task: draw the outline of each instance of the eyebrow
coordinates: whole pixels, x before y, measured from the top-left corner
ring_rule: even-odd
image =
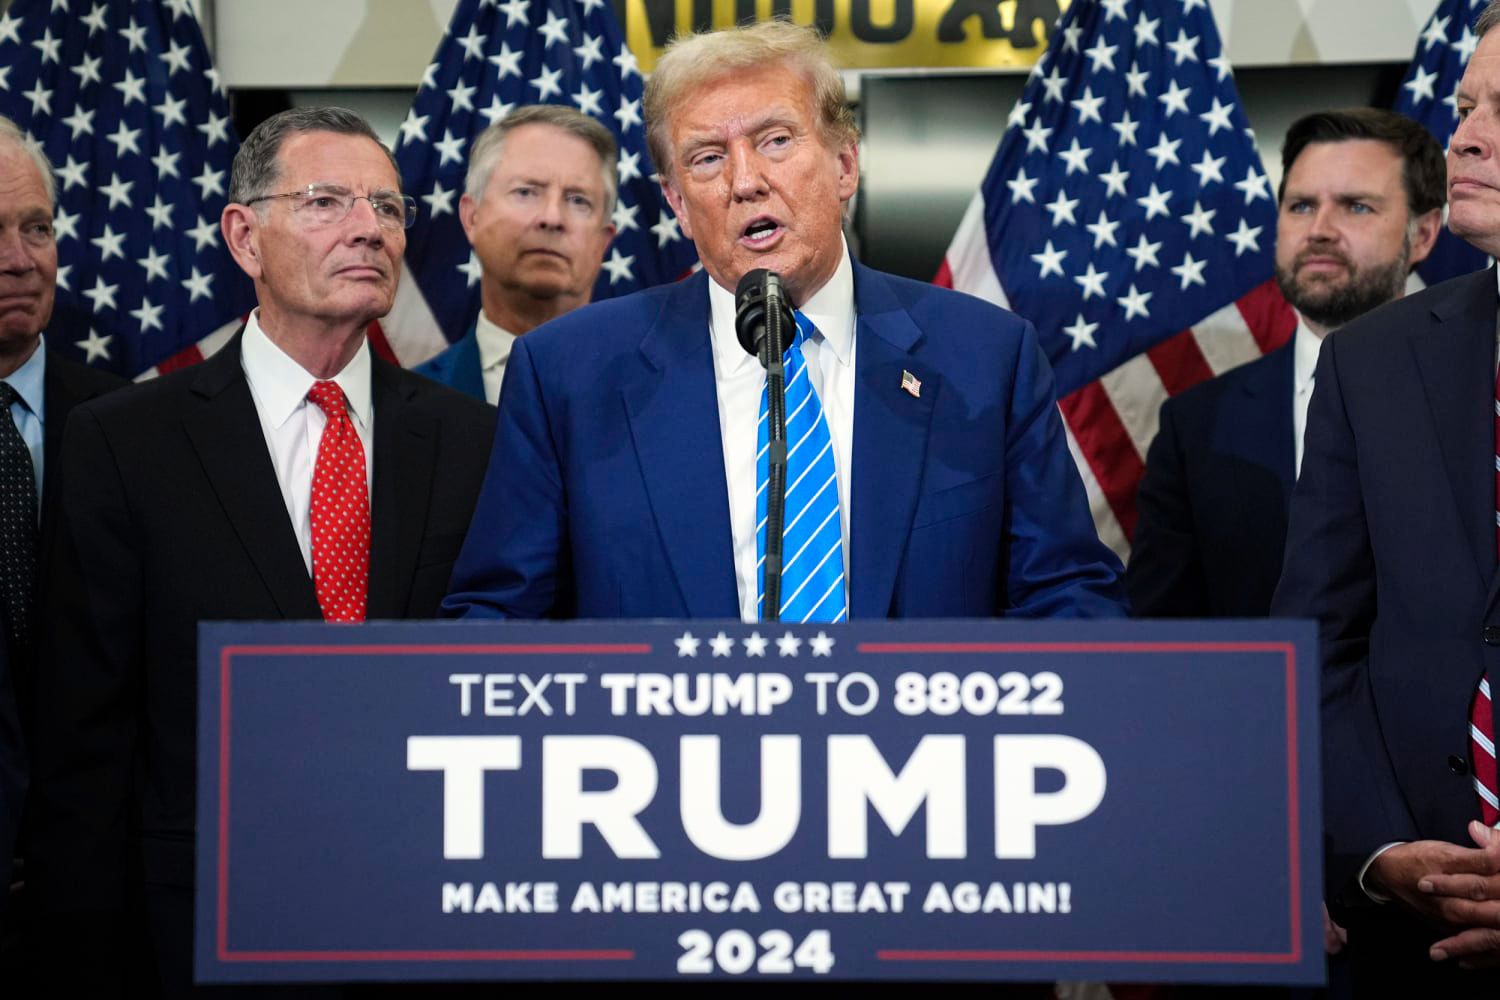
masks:
[[[775,127],[783,127],[795,129],[799,126],[800,120],[794,111],[783,107],[772,107],[760,113],[758,117],[752,119],[742,133],[753,136]],[[720,133],[703,132],[687,138],[683,143],[681,155],[685,159],[702,148],[720,143]]]

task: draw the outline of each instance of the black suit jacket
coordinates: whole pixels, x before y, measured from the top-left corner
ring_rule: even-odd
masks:
[[[293,532],[241,362],[239,338],[203,364],[99,399],[76,409],[63,446],[38,700],[38,735],[34,774],[35,838],[33,880],[40,909],[49,919],[117,914],[140,881],[151,887],[190,888],[193,876],[197,622],[321,618],[314,589]],[[466,530],[489,454],[494,411],[484,404],[376,359],[371,373],[375,421],[369,618],[421,618],[435,615]]]
[[[1465,824],[1481,815],[1467,767],[1469,708],[1481,676],[1500,677],[1500,585],[1496,549],[1495,442],[1496,273],[1490,270],[1448,281],[1374,311],[1330,335],[1321,353],[1305,438],[1305,462],[1292,502],[1284,571],[1273,602],[1274,615],[1318,619],[1323,676],[1325,858],[1331,910],[1347,924],[1357,964],[1381,968],[1387,987],[1406,969],[1425,983],[1440,973],[1425,956],[1425,947],[1440,934],[1402,919],[1400,906],[1372,907],[1354,882],[1359,868],[1375,849],[1389,842],[1434,839],[1470,846]],[[1425,995],[1500,994],[1500,976],[1493,971],[1427,990]]]
[[[1137,500],[1138,517],[1126,579],[1132,610],[1141,617],[1265,617],[1281,570],[1295,462],[1293,417],[1294,345],[1290,343],[1264,357],[1220,375],[1166,401],[1161,408],[1160,429],[1149,450]]]

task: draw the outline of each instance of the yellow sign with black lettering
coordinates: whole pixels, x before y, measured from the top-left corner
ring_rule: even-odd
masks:
[[[627,39],[643,70],[649,72],[669,40],[676,34],[728,27],[752,20],[789,17],[797,23],[817,25],[832,46],[838,66],[848,69],[920,68],[1027,68],[1040,59],[1055,21],[1068,7],[1071,0],[623,0]]]

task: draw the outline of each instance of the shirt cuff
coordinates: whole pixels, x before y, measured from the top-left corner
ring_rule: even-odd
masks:
[[[1376,904],[1385,904],[1391,902],[1394,897],[1375,891],[1366,884],[1366,874],[1376,859],[1393,847],[1402,845],[1407,842],[1398,841],[1385,844],[1371,854],[1359,871],[1357,878],[1357,884],[1366,897]]]

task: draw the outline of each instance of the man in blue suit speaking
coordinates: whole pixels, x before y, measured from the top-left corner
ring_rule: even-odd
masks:
[[[1112,616],[1124,613],[1119,563],[1095,534],[1057,410],[1051,373],[1031,325],[978,299],[870,270],[852,261],[842,236],[843,209],[858,186],[857,134],[840,79],[815,31],[775,22],[677,40],[660,59],[644,94],[648,141],[667,197],[704,270],[682,282],[577,310],[518,340],[508,367],[489,472],[444,608],[455,616],[770,618],[762,610],[766,464],[763,454],[766,372],[735,338],[735,287],[754,268],[778,273],[797,312],[797,341],[787,352],[788,467],[781,619],[817,621],[889,617]]]

